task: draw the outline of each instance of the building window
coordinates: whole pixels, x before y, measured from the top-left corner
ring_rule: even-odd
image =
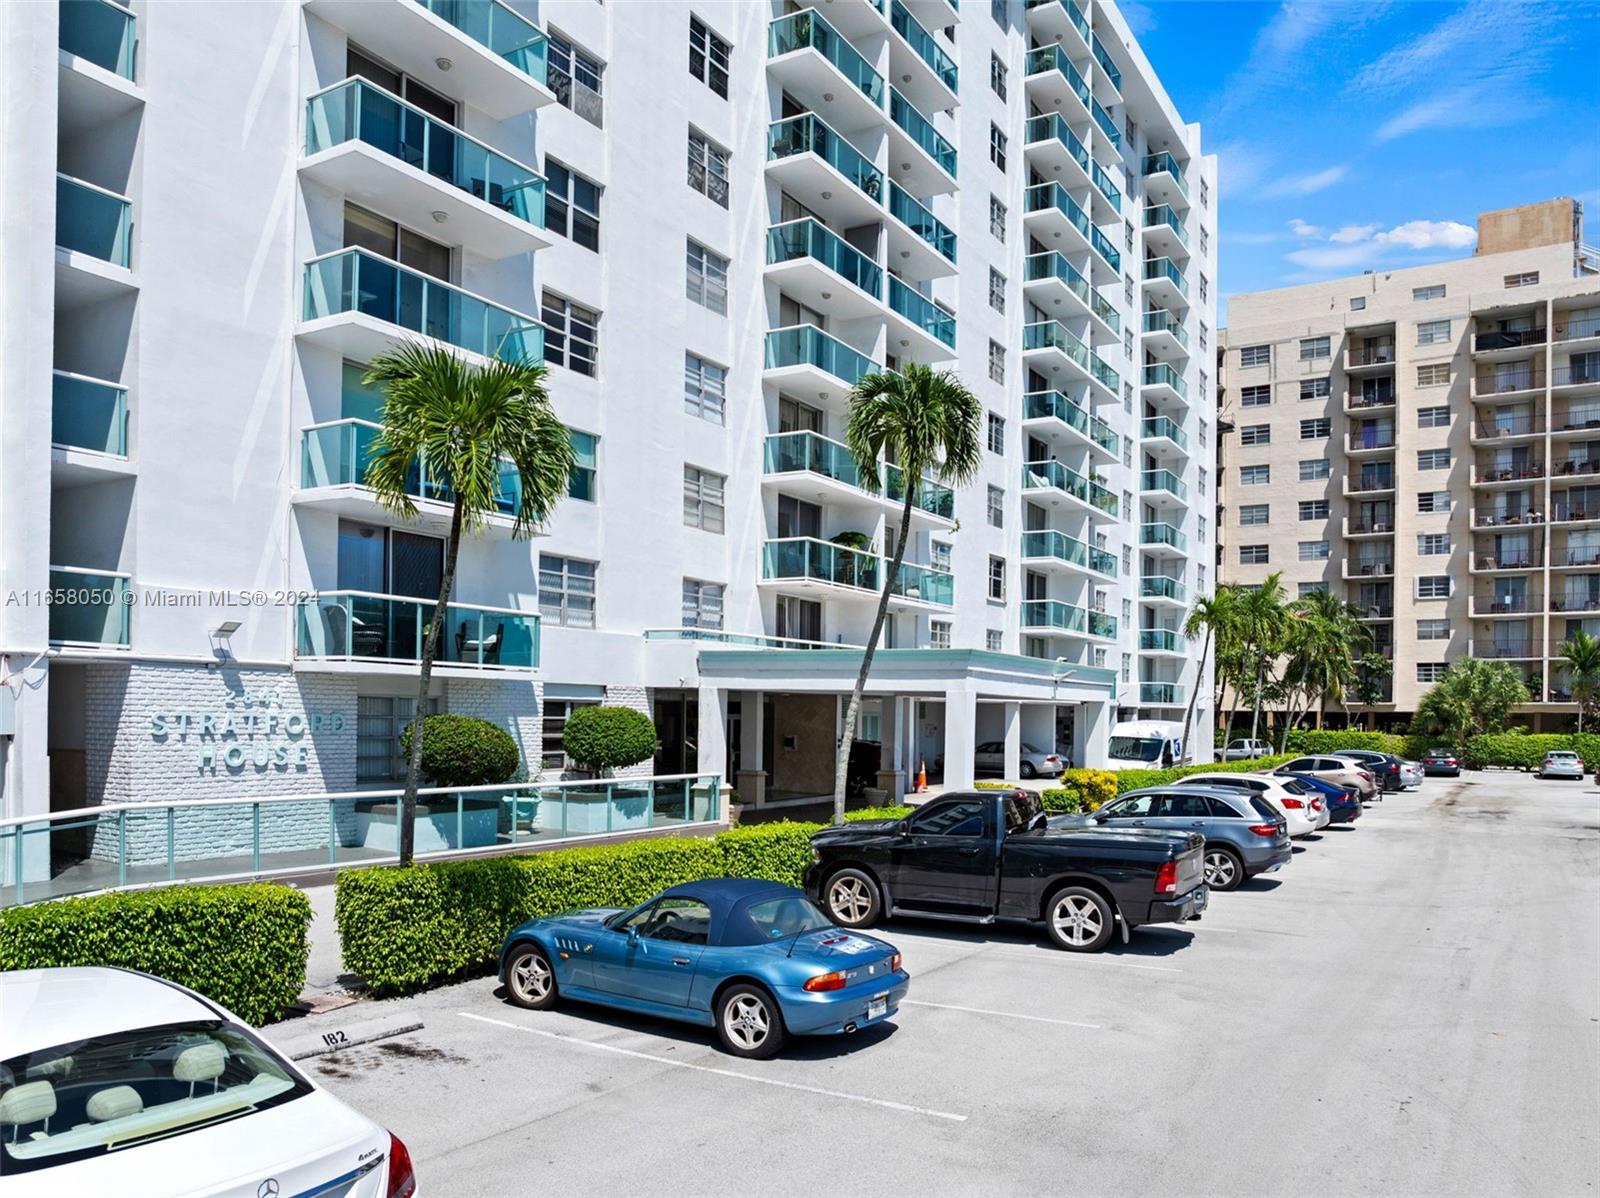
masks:
[[[1207,520],[1205,516],[1199,516],[1197,519],[1197,539],[1202,542],[1205,541],[1207,534]]]
[[[1246,368],[1270,365],[1271,353],[1271,347],[1267,344],[1240,347],[1240,366]]]
[[[1199,231],[1200,252],[1204,257],[1208,252],[1209,235],[1207,229],[1202,226]],[[1201,348],[1204,348],[1203,338]]]
[[[730,260],[711,251],[690,238],[687,242],[687,273],[686,292],[689,299],[719,314],[725,315],[727,310],[727,277]]]
[[[1326,539],[1316,541],[1303,541],[1298,543],[1298,561],[1321,561],[1328,560],[1330,555],[1330,544]]]
[[[564,726],[572,712],[581,706],[599,706],[599,700],[550,700],[544,701],[541,722],[541,770],[555,772],[565,771],[569,765],[564,746]]]
[[[1203,449],[1207,447],[1208,443],[1208,422],[1203,418],[1197,421],[1197,438],[1199,446]]]
[[[726,477],[688,465],[684,469],[684,522],[686,526],[720,534],[724,531]]]
[[[1299,481],[1309,481],[1324,480],[1330,478],[1331,463],[1326,459],[1319,459],[1315,460],[1300,460],[1299,465]]]
[[[1431,556],[1448,555],[1450,551],[1450,538],[1448,533],[1424,533],[1418,535],[1418,556]]]
[[[1208,397],[1208,376],[1206,371],[1198,371],[1198,392],[1202,402]]]
[[[1301,361],[1309,361],[1331,357],[1330,337],[1326,336],[1304,338],[1299,341],[1299,355]]]
[[[1124,684],[1129,684],[1131,680],[1132,658],[1131,654],[1125,653],[1121,655],[1121,679]]]
[[[599,212],[601,185],[547,156],[545,160],[546,186],[545,224],[547,230],[568,238],[577,244],[593,251],[598,251],[600,221]]]
[[[989,450],[994,453],[1003,455],[1005,451],[1005,419],[992,411],[987,414],[987,442]]]
[[[1133,357],[1133,333],[1131,325],[1124,327],[1123,331],[1124,337],[1124,355],[1131,360]]]
[[[1004,527],[1004,489],[990,485],[987,489],[987,519],[990,526],[1000,528]]]
[[[1420,683],[1434,683],[1440,681],[1443,677],[1447,667],[1445,662],[1417,662],[1416,667],[1416,680]]]
[[[1006,595],[1006,563],[1004,558],[992,555],[989,557],[988,578],[988,597],[991,601],[1004,602]]]
[[[1448,469],[1450,465],[1450,449],[1438,449],[1418,450],[1417,455],[1417,467],[1419,471]]]
[[[357,738],[356,779],[358,783],[402,782],[406,776],[408,763],[401,749],[401,737],[413,720],[416,709],[415,697],[402,697],[357,695]],[[439,709],[437,700],[430,699],[425,714],[433,714]]]
[[[948,542],[930,541],[930,564],[933,569],[948,573],[951,569],[951,546]]]
[[[539,554],[539,602],[541,619],[550,623],[570,627],[591,628],[595,627],[596,563],[548,554]]]
[[[1005,276],[991,266],[989,270],[989,303],[995,311],[1002,314],[1005,312],[1006,284]]]
[[[1416,581],[1416,594],[1419,599],[1446,599],[1450,597],[1451,589],[1451,580],[1449,575],[1443,576],[1419,576]]]
[[[1126,412],[1131,414],[1133,409],[1133,391],[1132,384],[1127,381],[1123,381],[1123,406]]]
[[[1267,424],[1257,424],[1242,427],[1240,431],[1240,443],[1243,447],[1266,445],[1270,443],[1270,436],[1271,426]]]
[[[711,31],[698,17],[691,15],[689,39],[689,67],[691,75],[701,80],[723,99],[728,98],[728,82],[731,45]]]
[[[682,627],[689,628],[719,629],[723,626],[725,588],[722,584],[684,578],[682,593]]]
[[[1448,640],[1450,636],[1450,627],[1448,619],[1422,619],[1417,621],[1417,640]]]
[[[997,196],[991,194],[989,206],[990,226],[992,235],[1003,243],[1006,239],[1006,229],[1007,207]]]
[[[1418,408],[1418,428],[1443,428],[1448,427],[1450,423],[1451,411],[1447,405]]]
[[[1005,384],[1005,354],[1004,347],[992,339],[989,343],[989,376],[994,383]]]
[[[1351,297],[1349,301],[1349,308],[1353,311],[1360,311],[1365,309],[1366,305],[1366,297]]]
[[[1265,464],[1240,466],[1240,485],[1266,485],[1270,483],[1270,466],[1266,463]]]
[[[1198,342],[1200,351],[1203,352],[1207,350],[1208,332],[1205,322],[1198,322]]]
[[[1239,509],[1239,525],[1243,527],[1268,525],[1270,517],[1270,504],[1256,504],[1242,505]]]
[[[1007,138],[997,125],[991,123],[991,132],[989,142],[989,155],[992,163],[998,167],[1002,172],[1006,170],[1007,156]]]
[[[948,649],[951,645],[951,625],[949,621],[935,620],[930,620],[930,644],[933,649]]]
[[[722,424],[725,418],[726,384],[727,373],[725,368],[686,352],[685,357],[685,388],[684,401],[685,411],[713,423]]]
[[[1300,436],[1301,440],[1324,439],[1330,437],[1331,427],[1330,418],[1325,417],[1300,420]]]
[[[1448,363],[1435,363],[1417,366],[1417,386],[1425,386],[1449,385],[1450,380],[1450,367]]]
[[[1442,284],[1437,284],[1412,289],[1413,302],[1425,302],[1445,298],[1446,292],[1446,286]]]
[[[542,296],[541,315],[545,327],[544,356],[545,363],[564,367],[593,378],[596,372],[598,313],[550,291],[545,291]]]
[[[1447,320],[1421,322],[1417,323],[1417,345],[1423,345],[1443,344],[1449,341],[1451,322]]]
[[[591,123],[600,127],[603,117],[602,80],[604,64],[559,34],[552,32],[548,35],[546,81],[559,103],[582,116]]]
[[[571,498],[592,503],[596,498],[597,453],[598,439],[596,435],[569,429],[569,436],[574,452],[575,460],[573,468],[569,473],[567,494]]]
[[[1199,299],[1202,304],[1206,302],[1208,297],[1208,280],[1204,274],[1198,275],[1198,293]]]
[[[1003,100],[1007,98],[1007,69],[998,55],[991,53],[990,85],[994,93]]]
[[[1299,598],[1306,598],[1317,593],[1327,591],[1328,587],[1325,582],[1317,581],[1306,582],[1302,581],[1297,584],[1297,593]]]
[[[1300,380],[1299,389],[1299,399],[1303,401],[1328,398],[1330,394],[1330,378],[1324,377],[1304,379]]]
[[[1131,468],[1133,453],[1132,438],[1125,436],[1122,439],[1123,461],[1124,466]]]
[[[1131,220],[1125,218],[1125,247],[1127,251],[1132,252],[1134,240],[1134,227]]]
[[[729,207],[729,153],[692,129],[688,133],[687,161],[689,186],[724,208]]]
[[[1202,207],[1208,207],[1208,185],[1207,181],[1202,177],[1199,188],[1200,202]]]
[[[1298,513],[1300,521],[1316,521],[1327,520],[1329,513],[1329,500],[1322,499],[1309,501],[1300,501],[1298,505]]]
[[[1131,275],[1125,275],[1124,279],[1125,303],[1131,306],[1133,300],[1133,296],[1135,284]]]
[[[1537,285],[1540,279],[1540,273],[1535,271],[1504,275],[1504,287],[1508,289]]]
[[[1241,545],[1239,552],[1240,565],[1264,565],[1269,563],[1269,547],[1263,543],[1256,545]]]
[[[1449,491],[1437,491],[1435,492],[1422,492],[1418,494],[1418,513],[1441,513],[1451,511],[1451,497]]]
[[[1240,392],[1241,407],[1247,408],[1267,406],[1271,404],[1272,389],[1270,385],[1264,384],[1241,387]]]

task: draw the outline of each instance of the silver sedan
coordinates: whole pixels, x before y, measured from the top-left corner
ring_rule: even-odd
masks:
[[[1584,763],[1576,752],[1558,750],[1547,753],[1538,772],[1539,778],[1564,778],[1581,780],[1584,776]]]
[[[1425,771],[1422,763],[1401,758],[1400,765],[1400,774],[1401,790],[1417,789],[1421,786],[1425,776]]]

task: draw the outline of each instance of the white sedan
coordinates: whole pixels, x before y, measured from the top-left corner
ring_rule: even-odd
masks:
[[[330,1096],[224,1009],[184,987],[134,971],[104,968],[61,968],[0,973],[0,1188],[8,1198],[221,1196],[316,1195],[332,1198],[409,1198],[417,1192],[409,1153],[399,1139]]]
[[[1179,783],[1228,787],[1258,795],[1273,805],[1285,818],[1290,838],[1299,838],[1310,834],[1326,824],[1329,814],[1320,797],[1294,793],[1285,785],[1286,779],[1270,775],[1220,771],[1185,775]]]

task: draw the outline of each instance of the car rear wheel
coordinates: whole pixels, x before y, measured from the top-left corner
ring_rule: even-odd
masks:
[[[723,1047],[734,1055],[751,1059],[765,1059],[780,1051],[788,1037],[778,1005],[764,989],[741,983],[730,988],[721,997],[717,1021],[718,1036]]]
[[[507,962],[505,976],[507,994],[514,1004],[527,1009],[547,1009],[555,1003],[558,991],[553,968],[544,951],[534,944],[523,944],[514,949]]]
[[[876,922],[882,912],[882,901],[879,889],[874,879],[862,870],[846,867],[831,876],[824,891],[828,913],[835,922],[845,927],[856,928],[870,927]]]
[[[1024,760],[1020,763],[1019,770],[1020,776],[1024,779],[1034,779],[1037,775],[1037,770],[1029,761]]]
[[[1046,927],[1057,947],[1076,952],[1096,952],[1107,944],[1114,932],[1115,920],[1110,904],[1098,893],[1085,887],[1070,886],[1053,893],[1046,907]]]
[[[1241,859],[1234,853],[1226,848],[1207,846],[1204,855],[1204,875],[1206,884],[1217,891],[1230,891],[1236,889],[1245,879],[1245,872]]]

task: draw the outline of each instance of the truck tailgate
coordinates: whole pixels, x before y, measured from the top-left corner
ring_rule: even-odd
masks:
[[[1177,857],[1177,884],[1176,893],[1180,895],[1186,894],[1204,881],[1204,861],[1203,838],[1193,837],[1194,842]]]

